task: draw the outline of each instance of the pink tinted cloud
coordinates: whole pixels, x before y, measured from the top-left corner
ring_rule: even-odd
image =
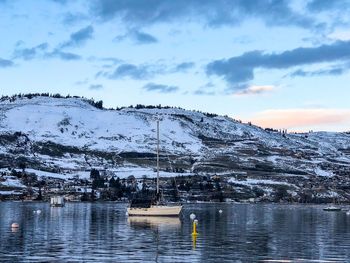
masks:
[[[297,131],[313,129],[333,130],[342,127],[347,126],[350,130],[350,110],[338,109],[276,109],[274,110],[267,110],[256,114],[251,120],[251,122],[259,126],[272,128],[279,129],[285,128]]]
[[[247,95],[252,95],[259,94],[272,91],[276,88],[275,87],[271,85],[257,86],[259,85],[253,85],[241,91],[235,93],[233,94],[238,96]]]

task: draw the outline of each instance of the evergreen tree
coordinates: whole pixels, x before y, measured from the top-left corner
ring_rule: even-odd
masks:
[[[98,170],[94,169],[93,168],[90,172],[90,179],[95,179],[100,177],[100,174]]]

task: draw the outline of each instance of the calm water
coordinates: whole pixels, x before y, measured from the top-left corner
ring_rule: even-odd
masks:
[[[321,206],[283,205],[207,204],[186,205],[182,219],[152,218],[128,218],[125,214],[126,204],[110,203],[93,204],[87,203],[69,203],[63,208],[50,208],[48,203],[1,202],[0,207],[0,262],[221,262],[350,262],[350,217],[343,212],[324,212]],[[191,235],[191,224],[189,216],[193,211],[199,220],[198,235],[195,245]],[[10,228],[12,222],[18,222],[21,226],[17,231]],[[39,209],[43,212],[39,215],[32,212]],[[219,208],[224,212],[219,215]]]

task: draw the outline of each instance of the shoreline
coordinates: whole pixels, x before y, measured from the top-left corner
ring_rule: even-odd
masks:
[[[343,206],[350,206],[350,202],[348,203],[342,203],[334,204],[330,202],[331,203],[309,203],[287,202],[230,202],[202,201],[194,202],[182,202],[183,205],[207,204],[211,204],[240,205],[244,205],[248,204],[253,205],[264,205],[268,204],[283,205],[313,205],[322,206],[326,205]],[[66,204],[101,204],[106,203],[125,204],[129,204],[129,202],[127,201],[117,201],[102,200],[98,201],[66,201]],[[27,200],[0,200],[0,203],[45,203],[49,204],[50,202],[49,201]]]

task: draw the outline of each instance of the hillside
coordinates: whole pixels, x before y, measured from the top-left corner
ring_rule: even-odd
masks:
[[[132,175],[138,178],[147,177],[154,177],[156,138],[156,120],[160,118],[161,176],[166,177],[189,175],[211,175],[228,176],[228,182],[240,191],[259,186],[268,195],[276,185],[288,185],[291,196],[306,190],[313,190],[317,187],[322,195],[334,195],[335,184],[342,186],[337,193],[346,199],[350,167],[350,133],[316,132],[305,134],[282,134],[276,131],[267,131],[259,127],[241,123],[227,117],[206,115],[202,113],[170,108],[137,109],[129,108],[114,110],[99,109],[79,98],[56,98],[39,96],[31,98],[18,98],[14,100],[4,100],[0,102],[0,168],[4,171],[15,168],[30,171],[42,177],[59,178],[71,178],[77,176],[81,178],[89,178],[91,168],[122,178]],[[3,179],[2,186],[11,186],[8,180]],[[20,182],[14,182],[17,188]]]

